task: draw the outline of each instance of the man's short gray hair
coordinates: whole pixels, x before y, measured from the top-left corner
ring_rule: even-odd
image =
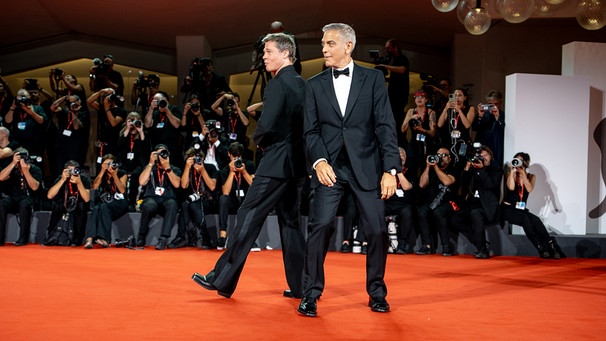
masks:
[[[354,47],[355,49],[356,41],[356,35],[354,29],[350,26],[346,24],[342,23],[330,23],[332,24],[328,24],[323,27],[322,32],[325,33],[330,30],[334,30],[338,31],[341,36],[343,37],[346,42],[351,41],[353,44],[352,51]]]

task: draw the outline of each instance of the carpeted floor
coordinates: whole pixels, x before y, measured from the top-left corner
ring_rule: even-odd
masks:
[[[201,288],[190,279],[193,272],[207,273],[220,254],[219,250],[203,251],[191,248],[159,251],[149,247],[141,251],[117,248],[86,250],[79,248],[6,245],[0,248],[0,340],[11,340],[296,340],[604,340],[606,312],[606,259],[570,259],[557,261],[526,257],[497,257],[487,260],[477,260],[468,255],[450,257],[405,255],[389,255],[386,279],[392,311],[386,315],[369,311],[365,289],[365,256],[354,254],[328,253],[326,291],[319,302],[317,318],[306,318],[295,313],[299,300],[284,298],[281,292],[286,288],[280,251],[264,251],[250,255],[237,290],[229,300]]]

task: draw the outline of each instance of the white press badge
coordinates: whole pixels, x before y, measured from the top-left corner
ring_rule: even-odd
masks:
[[[519,201],[521,202],[516,202],[516,209],[520,209],[524,210],[526,207],[526,206],[525,202]]]
[[[156,127],[159,129],[162,129],[164,126],[164,122],[159,122]]]
[[[162,187],[156,187],[155,190],[155,194],[161,196],[162,196],[165,191],[166,190]]]
[[[237,190],[237,195],[240,197],[244,197],[245,195],[244,190],[239,190],[238,192]]]
[[[133,152],[129,152],[128,154],[127,152],[127,159],[129,160],[133,160],[134,158],[134,154]]]
[[[197,131],[192,131],[192,137],[195,138],[199,136],[199,132]]]
[[[26,128],[26,123],[24,122],[18,122],[17,127],[20,130],[25,130]]]
[[[456,139],[460,138],[461,134],[462,133],[458,130],[452,130],[451,135],[451,137]]]
[[[70,130],[65,129],[63,132],[64,137],[65,136],[69,136],[68,137],[72,135],[72,131]]]
[[[103,163],[101,162],[103,161],[101,156],[97,157],[97,163],[99,164]]]
[[[237,138],[237,134],[235,133],[231,133],[229,137],[231,141],[232,140],[236,140]]]
[[[122,200],[124,199],[124,195],[121,193],[118,192],[114,194],[114,199],[118,200]]]
[[[417,134],[416,137],[416,141],[424,142],[426,137],[424,134]]]
[[[395,193],[397,197],[401,198],[404,197],[404,191],[402,189],[398,188],[397,190],[396,188],[396,193]]]

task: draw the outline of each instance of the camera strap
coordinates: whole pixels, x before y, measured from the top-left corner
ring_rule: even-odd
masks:
[[[195,192],[199,194],[203,194],[205,190],[205,188],[202,173],[198,173],[194,168],[194,171],[193,176],[195,185],[194,190]]]
[[[68,208],[67,204],[68,198],[68,190],[69,192],[69,196],[70,198],[74,197],[77,202],[79,195],[77,188],[74,192],[71,182],[68,182],[67,185],[64,190],[64,208]]]

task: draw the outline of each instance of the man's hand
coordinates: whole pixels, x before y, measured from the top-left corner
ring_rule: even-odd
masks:
[[[388,173],[384,173],[381,180],[381,199],[385,200],[389,198],[393,195],[395,194],[396,189],[397,185],[395,176],[392,175]]]
[[[326,186],[331,187],[336,183],[336,175],[332,167],[326,161],[322,161],[317,164],[315,168],[318,179],[320,183]]]

